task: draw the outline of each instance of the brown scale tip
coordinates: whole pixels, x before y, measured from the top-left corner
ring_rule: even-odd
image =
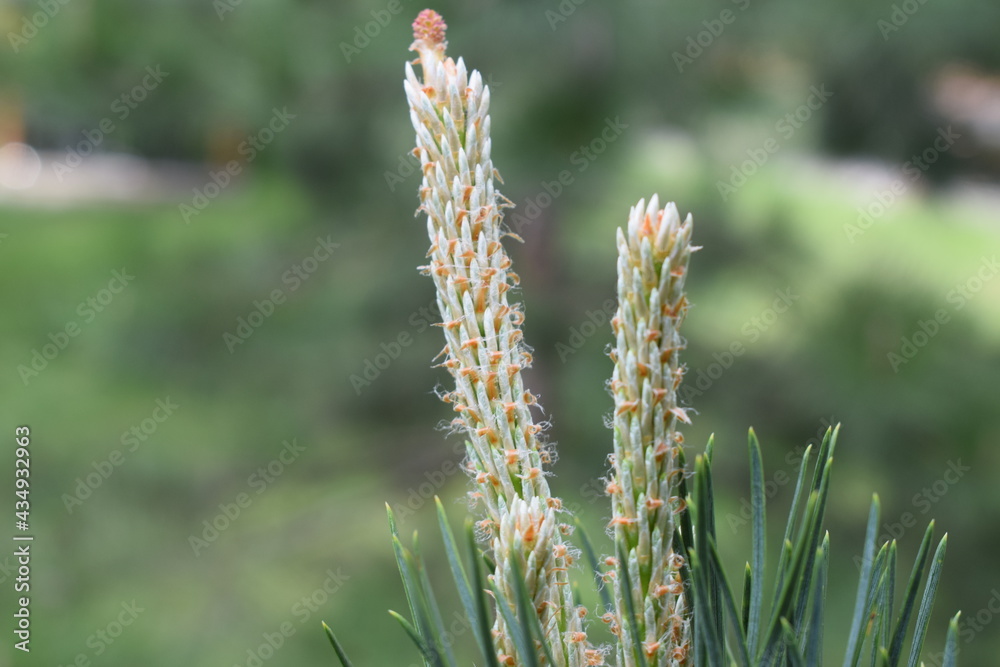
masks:
[[[440,14],[430,9],[425,9],[419,13],[417,17],[413,23],[414,35],[415,40],[421,41],[433,45],[442,44],[445,40],[445,33],[447,26]]]

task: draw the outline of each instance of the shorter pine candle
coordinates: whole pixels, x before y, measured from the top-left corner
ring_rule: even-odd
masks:
[[[647,205],[643,199],[631,210],[626,229],[617,231],[618,261],[618,310],[611,323],[617,340],[611,355],[615,365],[610,387],[615,401],[613,471],[606,488],[612,502],[612,526],[615,540],[628,562],[619,563],[613,558],[608,562],[627,569],[632,590],[623,590],[622,577],[608,576],[614,581],[615,609],[608,619],[618,639],[619,665],[634,667],[636,650],[641,650],[651,665],[687,665],[690,645],[688,607],[679,571],[684,559],[673,551],[674,515],[684,507],[676,492],[683,470],[676,466],[677,452],[684,439],[676,429],[678,422],[690,423],[684,409],[678,406],[677,393],[684,371],[678,357],[685,344],[678,331],[689,306],[683,289],[690,255],[692,223],[690,215],[682,222],[673,202],[661,210],[655,194]],[[625,625],[629,620],[625,595],[632,596],[642,647],[635,647]]]

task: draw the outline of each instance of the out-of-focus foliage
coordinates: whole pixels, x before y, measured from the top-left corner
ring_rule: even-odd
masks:
[[[193,196],[186,186],[160,204],[0,205],[0,245],[3,429],[27,422],[34,431],[36,649],[24,664],[70,664],[80,652],[99,665],[246,665],[286,622],[294,631],[263,664],[332,664],[319,619],[330,622],[360,665],[416,665],[417,657],[384,609],[404,607],[381,503],[395,506],[402,533],[435,534],[431,494],[440,492],[454,517],[462,511],[459,443],[433,428],[452,416],[430,391],[448,378],[429,364],[442,345],[430,308],[433,287],[414,272],[426,250],[425,230],[412,217],[419,177],[404,163],[412,141],[401,81],[411,18],[424,6],[406,2],[348,62],[344,50],[389,2],[236,2],[220,19],[212,3],[69,0],[27,44],[0,59],[3,132],[60,157],[156,64],[170,74],[105,138],[101,149],[221,165],[280,108],[297,115],[240,180],[186,225],[177,208]],[[999,247],[996,146],[940,110],[939,79],[958,66],[994,78],[1000,65],[994,4],[927,2],[885,39],[877,22],[893,14],[893,3],[728,3],[584,2],[552,27],[559,3],[480,1],[435,5],[449,23],[449,50],[483,72],[493,87],[493,156],[516,208],[509,219],[526,244],[513,246],[536,364],[528,380],[540,396],[560,451],[553,488],[583,516],[597,544],[610,511],[601,492],[606,463],[610,331],[600,312],[614,293],[614,230],[637,198],[655,192],[695,215],[698,252],[692,260],[686,358],[694,422],[686,437],[694,452],[716,433],[715,474],[726,565],[739,573],[749,540],[744,439],[753,425],[767,447],[769,503],[779,516],[790,499],[796,449],[837,421],[844,423],[830,489],[831,580],[854,579],[870,494],[880,492],[885,535],[900,534],[900,562],[911,562],[928,518],[949,534],[949,553],[926,647],[940,651],[949,613],[962,608],[962,666],[990,665],[1000,648],[990,600],[998,596],[999,455],[1000,279],[975,280]],[[952,122],[962,137],[858,235],[859,213],[888,191],[899,167]],[[72,320],[81,332],[25,386],[17,370]],[[125,461],[71,514],[62,499],[118,449]],[[231,353],[224,338],[277,288],[288,297]],[[242,493],[253,502],[198,556],[189,542]],[[121,439],[167,396],[181,407],[133,451]],[[771,137],[781,147],[734,192],[722,197],[719,185]],[[89,322],[77,309],[124,267],[135,279]],[[293,438],[306,450],[258,494],[251,477]],[[681,72],[674,61],[725,9],[736,18]],[[328,237],[338,246],[295,291],[282,277]],[[787,138],[775,126],[824,84],[833,95]],[[828,636],[843,636],[850,621],[852,591],[830,590]],[[949,320],[895,371],[888,354],[897,353],[943,308]],[[109,645],[96,638],[132,599],[145,610]],[[16,31],[40,3],[0,4],[0,35]],[[616,119],[627,127],[592,161],[579,152]],[[472,637],[445,598],[460,655],[472,656]],[[432,579],[449,580],[435,539],[424,539]],[[554,200],[545,196],[564,169],[573,177]],[[789,309],[769,311],[790,290]],[[884,159],[889,170],[859,160]]]
[[[800,83],[828,85],[836,93],[820,127],[809,130],[820,136],[819,145],[837,153],[874,154],[900,162],[924,147],[941,120],[929,86],[945,67],[966,64],[989,70],[1000,67],[995,31],[1000,8],[976,1],[873,3],[847,0],[806,7],[790,1],[718,0],[709,3],[671,4],[634,0],[616,4],[477,0],[437,6],[454,27],[451,43],[504,88],[503,105],[518,112],[501,132],[521,160],[543,161],[551,144],[576,145],[579,133],[609,113],[646,116],[704,131],[715,115],[754,108],[775,94],[792,92]],[[399,123],[398,77],[403,50],[410,40],[409,21],[421,7],[407,0],[334,3],[276,0],[252,3],[235,0],[156,2],[55,0],[56,11],[32,40],[11,40],[46,3],[6,1],[2,6],[0,25],[14,54],[0,62],[1,93],[24,104],[30,139],[41,145],[71,144],[152,63],[170,73],[168,81],[109,144],[153,156],[195,159],[217,158],[226,145],[265,122],[275,105],[301,110],[308,119],[282,147],[281,156],[326,187],[325,175],[380,163],[381,154],[369,150],[406,133]]]

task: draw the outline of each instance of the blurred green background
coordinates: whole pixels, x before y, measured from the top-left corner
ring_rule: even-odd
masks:
[[[471,641],[442,565],[430,497],[440,493],[457,524],[465,510],[459,444],[437,427],[451,416],[431,391],[449,378],[429,362],[440,349],[430,281],[416,274],[427,246],[424,224],[413,217],[419,178],[407,157],[413,141],[401,81],[417,5],[410,0],[0,1],[0,241],[3,431],[32,427],[33,637],[29,656],[10,649],[11,556],[1,554],[5,655],[16,665],[332,665],[320,619],[335,627],[359,665],[417,665],[417,656],[385,608],[405,609],[388,536],[383,502],[396,506],[404,534],[419,528],[462,655],[471,656]],[[950,534],[946,568],[927,644],[932,665],[951,613],[963,610],[962,665],[986,667],[1000,654],[1000,393],[1000,214],[1000,6],[983,2],[723,0],[696,3],[472,0],[434,4],[449,22],[449,51],[483,72],[492,87],[493,156],[515,208],[507,222],[526,242],[511,245],[536,363],[527,379],[542,401],[560,452],[553,489],[582,515],[598,542],[610,512],[600,490],[610,444],[607,300],[615,295],[614,232],[636,200],[655,192],[695,215],[698,252],[692,260],[685,401],[697,411],[686,440],[693,454],[715,432],[722,546],[734,580],[748,554],[746,429],[753,425],[765,448],[772,530],[780,531],[797,453],[830,423],[844,423],[828,516],[834,555],[827,634],[828,662],[841,659],[869,498],[880,493],[884,537],[900,537],[903,559],[911,561],[927,521]],[[13,472],[0,483],[10,508]]]

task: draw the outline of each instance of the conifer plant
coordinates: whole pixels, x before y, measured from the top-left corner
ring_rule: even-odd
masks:
[[[489,90],[479,73],[446,56],[445,23],[436,12],[424,9],[413,24],[417,61],[406,63],[404,85],[422,170],[418,214],[426,220],[430,246],[422,271],[435,285],[444,341],[438,364],[450,373],[454,388],[440,396],[454,411],[453,429],[465,438],[472,514],[462,540],[455,538],[439,499],[437,512],[449,565],[481,656],[473,664],[493,666],[743,667],[816,666],[823,661],[824,609],[830,562],[830,538],[823,528],[838,428],[828,430],[817,451],[805,449],[775,567],[769,570],[766,549],[764,474],[759,445],[751,429],[749,439],[752,545],[738,592],[731,587],[717,548],[712,477],[713,443],[688,466],[679,425],[691,422],[677,395],[683,379],[681,324],[688,308],[684,287],[692,246],[692,216],[682,219],[673,202],[661,207],[657,195],[637,203],[618,232],[618,309],[612,321],[613,402],[611,470],[605,483],[610,502],[609,544],[597,550],[551,490],[548,479],[554,454],[532,412],[538,403],[521,378],[533,360],[523,341],[521,306],[510,298],[518,280],[504,247],[503,210],[513,205],[495,189],[500,178],[491,160]],[[879,501],[873,497],[849,635],[837,638],[846,667],[918,665],[944,558],[948,536],[933,544],[933,522],[928,526],[905,588],[897,592],[897,547],[895,541],[876,547]],[[417,544],[405,548],[388,509],[392,542],[409,605],[409,618],[390,611],[414,643],[425,667],[459,667]],[[957,665],[958,614],[949,623],[942,665]],[[597,610],[582,605],[573,587],[591,580],[601,598]],[[342,644],[324,623],[325,630],[343,667],[352,667]]]

